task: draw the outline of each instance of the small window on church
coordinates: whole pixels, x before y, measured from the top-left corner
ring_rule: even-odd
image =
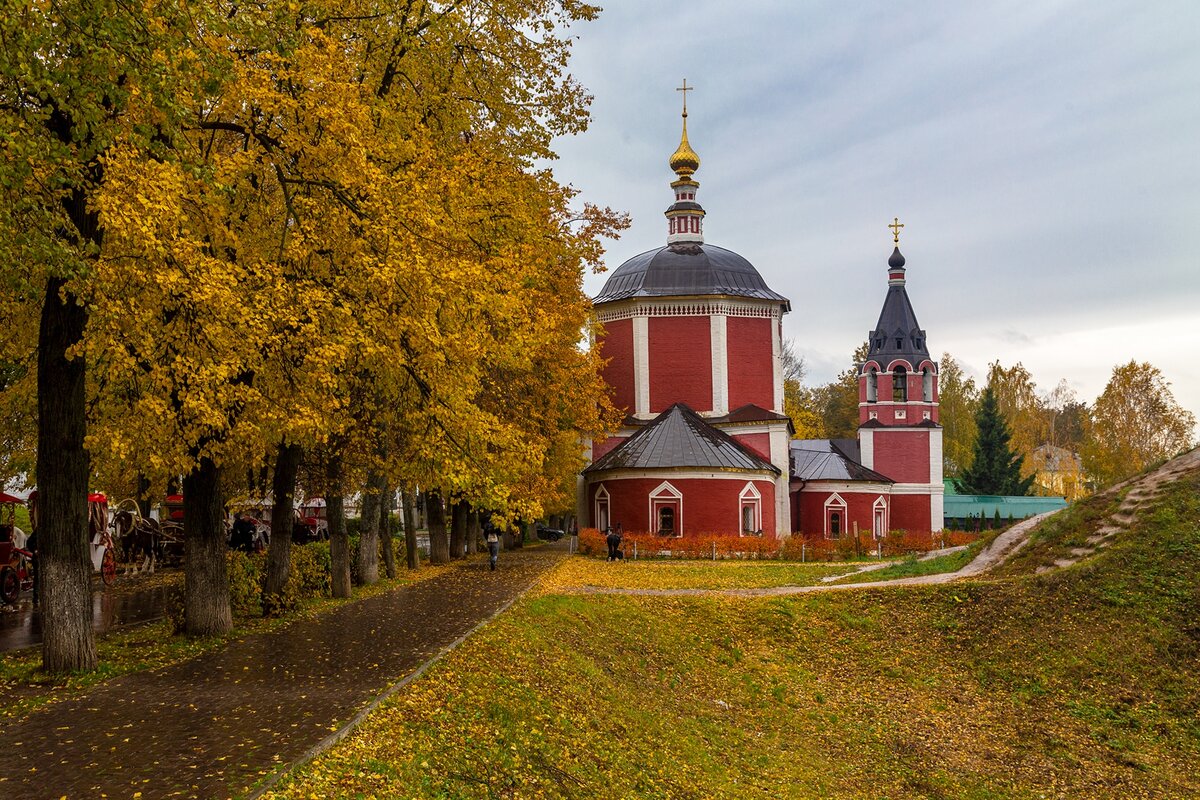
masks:
[[[902,349],[902,339],[897,337],[896,342],[896,348],[898,349]]]
[[[873,366],[868,372],[866,378],[866,398],[868,402],[877,402],[877,371]]]
[[[839,512],[833,512],[830,517],[830,537],[836,539],[840,538],[841,532],[841,517]]]
[[[882,348],[883,342],[884,341],[880,338],[876,338],[878,339],[875,339],[875,348],[878,349]]]
[[[907,371],[902,367],[898,366],[893,369],[893,402],[907,402]]]
[[[930,367],[926,367],[922,370],[923,386],[923,402],[933,402],[933,375]]]
[[[658,516],[658,531],[660,535],[674,535],[675,529],[675,509],[669,506],[659,507]]]

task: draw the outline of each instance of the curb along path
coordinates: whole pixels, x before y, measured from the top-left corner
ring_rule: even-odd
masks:
[[[463,563],[441,575],[336,609],[316,619],[296,621],[279,631],[251,636],[182,664],[114,679],[74,699],[56,703],[0,729],[0,796],[7,798],[52,798],[142,797],[218,798],[245,795],[260,778],[306,755],[366,705],[518,597],[566,552],[559,548],[542,547],[503,553],[498,571],[488,571],[486,559]]]

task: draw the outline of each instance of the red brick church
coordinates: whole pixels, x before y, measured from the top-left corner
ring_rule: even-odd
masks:
[[[627,410],[623,425],[611,438],[591,444],[591,464],[580,474],[577,512],[582,523],[601,529],[620,526],[626,532],[653,532],[665,536],[728,534],[785,538],[795,532],[835,538],[848,531],[939,530],[942,522],[941,429],[938,423],[937,371],[905,290],[904,260],[897,247],[888,262],[888,291],[860,375],[860,426],[857,440],[792,440],[792,421],[783,413],[782,316],[791,310],[789,299],[771,290],[753,265],[739,254],[704,242],[704,210],[697,200],[699,158],[688,142],[685,104],[680,145],[670,159],[674,202],[667,210],[668,244],[631,258],[614,271],[593,303],[604,333],[596,343],[607,363],[603,372],[617,406]]]

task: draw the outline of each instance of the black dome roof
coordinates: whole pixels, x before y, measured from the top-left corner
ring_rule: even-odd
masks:
[[[751,263],[732,251],[713,245],[687,242],[669,245],[645,252],[629,259],[612,273],[593,303],[599,304],[636,297],[664,297],[716,295],[744,297],[781,302],[790,311],[790,304],[787,298],[771,290]]]

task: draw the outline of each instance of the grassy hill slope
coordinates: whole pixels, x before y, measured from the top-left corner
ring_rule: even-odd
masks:
[[[542,594],[528,598],[491,624],[370,719],[355,735],[302,771],[273,796],[792,798],[1080,798],[1200,797],[1200,476],[1191,472],[1144,506],[1109,546],[1070,568],[1036,574],[1035,569],[1112,512],[1113,498],[1098,498],[1064,513],[1019,555],[1002,579],[928,587],[902,587],[767,599]]]

